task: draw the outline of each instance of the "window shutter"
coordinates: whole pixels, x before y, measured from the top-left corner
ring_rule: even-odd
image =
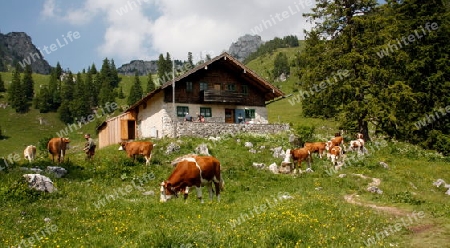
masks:
[[[121,139],[124,140],[128,140],[129,137],[128,132],[128,120],[119,120],[121,121],[120,125],[121,133]]]

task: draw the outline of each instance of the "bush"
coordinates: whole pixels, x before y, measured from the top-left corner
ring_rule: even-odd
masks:
[[[301,146],[303,146],[303,143],[308,141],[312,141],[314,133],[315,133],[315,127],[313,126],[294,126],[293,129],[295,135],[299,137]]]

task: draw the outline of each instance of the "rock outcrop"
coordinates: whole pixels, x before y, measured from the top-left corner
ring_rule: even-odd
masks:
[[[119,74],[130,75],[134,75],[137,70],[138,74],[142,76],[150,73],[153,74],[157,73],[158,70],[157,61],[152,61],[136,60],[132,60],[130,63],[124,64],[120,67],[117,70]]]
[[[247,34],[245,35],[240,37],[237,42],[233,42],[230,47],[228,53],[234,57],[235,58],[242,62],[252,53],[257,51],[258,48],[264,43],[259,35],[251,35]]]
[[[0,71],[8,71],[8,67],[13,67],[15,63],[19,63],[24,69],[27,64],[31,65],[32,73],[45,74],[49,74],[51,70],[51,67],[48,62],[44,59],[43,55],[33,43],[30,36],[23,32],[11,32],[7,34],[0,33]]]

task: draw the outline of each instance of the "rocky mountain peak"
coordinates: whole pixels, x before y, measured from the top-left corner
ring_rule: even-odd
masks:
[[[256,52],[259,47],[264,43],[259,35],[252,35],[246,34],[246,35],[239,37],[237,42],[233,42],[230,47],[228,53],[240,61],[244,61],[251,53]]]
[[[48,63],[44,58],[42,54],[32,42],[32,38],[23,32],[9,32],[11,33],[4,34],[0,33],[0,71],[7,71],[9,67],[13,67],[17,63],[24,68],[27,64],[31,66],[33,72],[41,74],[50,74],[51,67]]]

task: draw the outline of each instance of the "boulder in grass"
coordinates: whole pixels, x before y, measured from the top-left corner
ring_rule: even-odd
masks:
[[[64,168],[56,166],[48,166],[46,169],[47,172],[50,173],[54,174],[56,178],[60,178],[66,175],[67,174],[67,170]]]
[[[196,153],[200,155],[203,155],[210,156],[209,151],[207,145],[208,144],[200,144],[195,150]]]
[[[47,177],[39,174],[24,174],[23,177],[25,178],[28,183],[30,188],[40,191],[52,193],[58,190],[53,186],[53,183],[50,178]]]
[[[270,169],[268,170],[275,174],[279,174],[279,171],[277,166],[276,163],[272,163],[274,164],[269,165],[268,169]]]
[[[445,194],[448,195],[450,195],[450,184],[448,184],[442,179],[438,179],[437,181],[432,184],[437,187],[438,187],[442,186],[446,188],[448,188],[448,189]]]

